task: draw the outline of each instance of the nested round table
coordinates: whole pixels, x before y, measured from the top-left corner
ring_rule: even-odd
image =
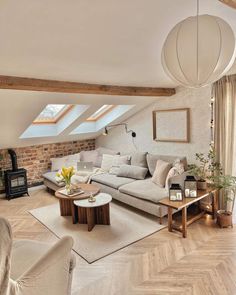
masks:
[[[78,208],[75,207],[73,202],[76,200],[81,200],[89,198],[91,194],[95,195],[99,193],[100,189],[98,186],[91,184],[79,184],[80,188],[85,192],[82,194],[80,194],[73,197],[74,196],[68,196],[61,193],[59,192],[63,189],[62,188],[56,191],[55,193],[55,197],[59,199],[60,211],[60,215],[63,216],[72,216],[72,222],[75,223],[77,222],[76,216],[76,212],[74,211]]]
[[[96,201],[94,202],[89,202],[88,199],[74,201],[74,204],[77,208],[76,213],[76,217],[78,221],[78,223],[84,224],[88,224],[88,231],[91,231],[95,225],[95,224],[110,225],[110,210],[109,205],[112,200],[112,197],[108,194],[104,193],[100,193],[95,197]]]

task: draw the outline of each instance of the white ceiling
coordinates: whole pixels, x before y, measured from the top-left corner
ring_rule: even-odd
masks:
[[[50,79],[95,83],[137,86],[170,87],[176,86],[165,74],[161,65],[161,48],[168,33],[175,24],[185,18],[196,13],[196,0],[33,0],[5,0],[1,2],[0,17],[0,34],[1,38],[0,53],[0,74]],[[99,107],[104,104],[131,104],[137,105],[118,120],[121,121],[153,102],[156,98],[138,97],[124,97],[93,95],[78,95],[4,90],[0,90],[0,147],[10,147],[42,143],[77,139],[79,136],[65,134],[52,138],[20,140],[19,137],[48,103],[80,104],[91,105],[88,111],[77,120],[73,127],[77,127],[81,123]],[[236,11],[216,0],[200,0],[200,14],[206,13],[216,15],[225,19],[232,27],[236,34]],[[93,137],[99,135],[90,133],[79,137]],[[230,72],[236,72],[236,67]]]
[[[1,38],[0,55],[0,73],[6,75],[13,75],[84,82],[144,86],[155,86],[166,87],[175,85],[167,77],[163,71],[161,64],[161,48],[168,33],[175,24],[181,20],[196,13],[196,0],[39,0],[5,0],[1,2],[0,17],[0,34]],[[227,20],[236,33],[236,11],[216,0],[200,0],[200,13],[206,13],[220,16]]]

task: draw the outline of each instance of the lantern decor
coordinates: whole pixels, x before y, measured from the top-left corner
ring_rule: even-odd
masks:
[[[212,83],[221,78],[231,67],[235,59],[236,48],[234,32],[228,23],[219,17],[210,15],[199,15],[199,3],[197,0],[197,15],[192,17],[187,18],[180,22],[171,30],[166,39],[162,51],[162,64],[165,71],[168,76],[177,83],[186,87],[194,88],[201,87]]]
[[[184,189],[185,197],[189,198],[193,198],[197,197],[197,182],[194,176],[186,176],[186,178],[184,184]]]
[[[169,189],[169,200],[172,201],[181,201],[183,200],[183,196],[182,191],[180,184],[176,184],[172,183]]]

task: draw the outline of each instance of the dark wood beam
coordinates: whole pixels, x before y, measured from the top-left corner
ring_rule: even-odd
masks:
[[[236,0],[218,0],[225,4],[231,7],[236,9]]]
[[[174,88],[166,88],[144,87],[122,86],[109,85],[93,84],[61,81],[30,78],[12,76],[8,76],[0,75],[0,89],[10,89],[19,90],[38,91],[53,92],[64,93],[70,93],[93,94],[115,95],[130,96],[170,96],[176,93]]]

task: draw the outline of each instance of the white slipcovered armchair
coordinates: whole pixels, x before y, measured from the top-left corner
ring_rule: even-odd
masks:
[[[75,259],[71,252],[73,244],[73,241],[71,237],[65,237],[63,238],[53,246],[46,244],[34,241],[21,240],[21,241],[12,242],[12,237],[11,228],[9,224],[5,219],[0,217],[0,295],[67,295],[71,294],[71,288],[72,274],[75,263]]]

